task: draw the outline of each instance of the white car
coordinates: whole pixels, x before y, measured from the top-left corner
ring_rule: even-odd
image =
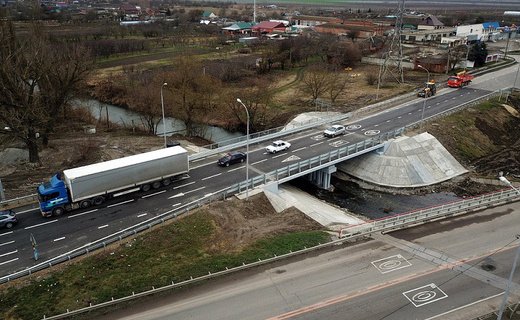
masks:
[[[276,140],[278,141],[274,141],[273,143],[266,147],[266,151],[269,153],[275,153],[289,149],[291,145],[290,143],[282,140]]]
[[[346,129],[345,126],[341,125],[333,125],[325,130],[323,133],[325,137],[334,137],[345,134],[346,133]]]

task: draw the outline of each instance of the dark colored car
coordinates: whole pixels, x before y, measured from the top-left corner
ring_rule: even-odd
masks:
[[[226,167],[232,164],[238,163],[242,163],[246,160],[247,156],[245,153],[236,151],[238,152],[232,152],[228,153],[224,156],[217,161],[219,162],[217,162],[219,166],[226,166]]]
[[[0,211],[0,226],[3,227],[7,228],[9,229],[13,227],[18,221],[13,210],[3,210],[5,211]]]

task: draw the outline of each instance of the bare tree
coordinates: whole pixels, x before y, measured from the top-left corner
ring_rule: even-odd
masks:
[[[188,57],[183,57],[176,61],[173,73],[165,76],[168,83],[166,89],[171,93],[168,97],[168,105],[173,107],[172,109],[174,114],[184,121],[186,128],[186,134],[189,136],[195,136],[196,122],[202,122],[208,118],[209,111],[214,105],[217,99],[218,85],[218,80],[210,75],[203,73],[203,66],[200,62]]]
[[[327,89],[329,98],[332,104],[334,104],[336,100],[339,96],[341,94],[344,92],[349,82],[347,77],[345,77],[342,73],[338,72],[332,72],[329,77],[328,82]]]
[[[327,69],[327,66],[323,64],[316,64],[307,68],[304,73],[302,80],[303,85],[301,86],[301,90],[306,94],[310,95],[314,101],[320,97],[320,96],[326,92],[328,85],[330,81],[330,73]]]
[[[4,133],[25,143],[28,149],[30,162],[39,162],[38,138],[43,134],[47,139],[47,134],[51,131],[55,124],[60,122],[63,117],[64,108],[82,77],[86,74],[88,67],[84,66],[82,61],[78,61],[78,54],[81,50],[66,46],[57,46],[64,51],[58,52],[56,44],[51,42],[41,30],[36,26],[23,36],[18,38],[11,23],[7,21],[0,21],[0,83],[0,124],[9,127]]]
[[[131,77],[128,93],[129,97],[129,104],[131,104],[135,111],[140,114],[141,121],[148,133],[155,134],[157,131],[157,127],[162,118],[162,106],[160,100],[160,90],[163,83],[162,79],[163,75],[159,74],[152,74],[148,72],[144,72],[138,71],[139,77]],[[167,93],[164,89],[162,93]]]
[[[459,62],[460,62],[465,58],[468,51],[466,50],[468,50],[466,45],[460,45],[450,49],[448,53],[449,65],[449,70],[453,70]]]
[[[242,132],[246,132],[247,119],[244,107],[235,100],[239,97],[247,107],[249,114],[250,132],[252,133],[264,129],[264,124],[268,122],[268,111],[267,107],[271,101],[272,94],[269,89],[269,85],[266,80],[256,80],[255,82],[242,89],[231,91],[223,97],[224,104],[227,105],[232,114],[240,124],[240,129]]]

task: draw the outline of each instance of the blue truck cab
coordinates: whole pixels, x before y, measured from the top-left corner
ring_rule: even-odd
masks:
[[[65,211],[64,207],[69,204],[69,197],[66,185],[61,179],[61,174],[57,173],[51,178],[49,182],[41,184],[37,189],[38,196],[40,208],[43,217],[48,217],[54,214],[59,215]]]

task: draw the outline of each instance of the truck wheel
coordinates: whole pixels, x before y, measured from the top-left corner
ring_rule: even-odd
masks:
[[[165,186],[169,186],[171,183],[171,179],[169,178],[162,180],[162,185]]]
[[[102,196],[98,196],[94,198],[93,201],[94,205],[101,205],[105,200],[106,199]]]
[[[152,183],[152,187],[153,189],[157,189],[161,187],[161,182],[157,181]]]
[[[145,184],[141,186],[141,191],[146,192],[150,190],[151,188],[152,187],[148,184]]]
[[[81,200],[80,207],[82,208],[86,208],[90,207],[91,203],[89,200],[83,200],[82,202]]]
[[[57,208],[56,208],[52,211],[52,215],[55,216],[60,216],[66,211],[63,208],[59,207]]]
[[[13,223],[9,222],[5,224],[5,226],[7,229],[11,229],[13,227]]]

